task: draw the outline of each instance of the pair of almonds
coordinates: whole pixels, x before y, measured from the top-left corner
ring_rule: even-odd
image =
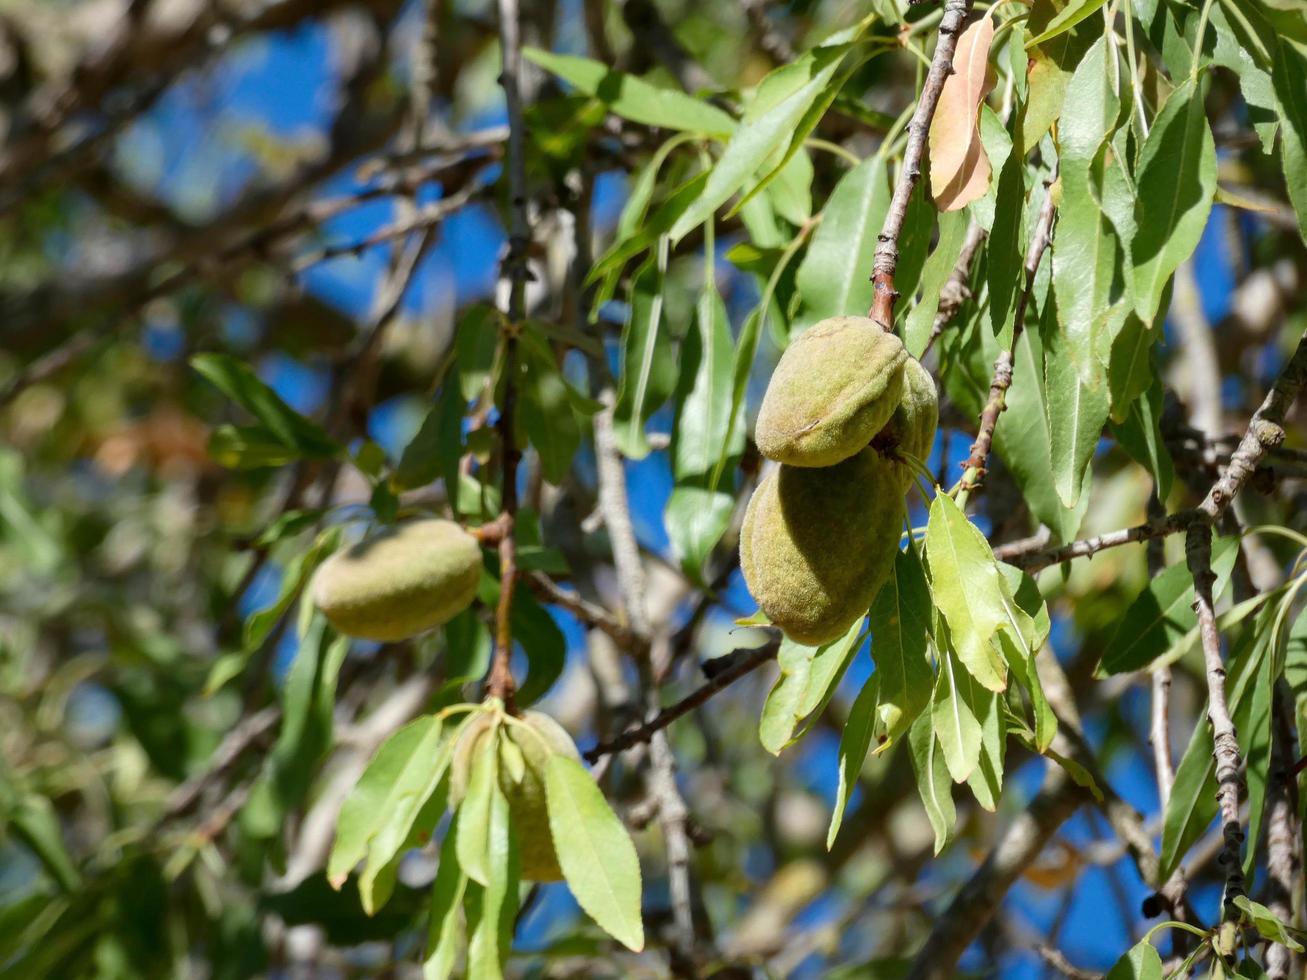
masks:
[[[903,519],[903,500],[914,474],[901,455],[923,458],[930,452],[939,418],[935,382],[897,338],[866,317],[834,317],[810,327],[787,348],[771,378],[756,423],[755,440],[762,454],[783,464],[763,479],[750,500],[741,534],[741,567],[751,593],[769,619],[797,643],[817,646],[839,637],[865,612],[892,568]]]

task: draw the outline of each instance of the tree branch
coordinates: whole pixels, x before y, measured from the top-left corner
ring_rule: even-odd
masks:
[[[941,290],[932,329],[922,353],[923,358],[956,315],[965,301],[972,295],[969,284],[971,263],[988,234],[981,225],[973,222],[969,228],[967,236],[951,275]]]
[[[1150,519],[1141,524],[1051,548],[1027,549],[1039,543],[1036,539],[997,546],[994,550],[995,558],[1032,573],[1080,557],[1090,557],[1104,550],[1131,543],[1151,540],[1187,530],[1191,524],[1200,518],[1200,511],[1192,509]]]
[[[1213,523],[1218,520],[1270,450],[1276,448],[1283,442],[1285,435],[1283,426],[1285,414],[1307,381],[1307,333],[1305,333],[1261,405],[1254,414],[1222,477],[1213,485],[1198,508]]]
[[[1290,775],[1298,745],[1294,719],[1293,695],[1282,676],[1277,680],[1273,704],[1273,760],[1268,782],[1266,803],[1267,879],[1266,904],[1273,913],[1291,927],[1296,926],[1294,897],[1299,894],[1302,859],[1300,850],[1301,830],[1299,822],[1296,779]],[[1288,947],[1273,943],[1266,953],[1266,969],[1269,980],[1286,980],[1295,974],[1295,956]]]
[[[901,171],[878,240],[873,265],[874,296],[868,316],[889,333],[893,330],[894,307],[898,294],[895,288],[895,275],[899,254],[898,240],[905,220],[909,201],[921,175],[921,162],[926,149],[928,132],[945,80],[953,73],[952,62],[957,40],[971,7],[971,0],[945,0],[943,14],[938,31],[939,37],[917,106],[908,127],[908,137]]]
[[[546,574],[537,571],[529,574],[525,581],[536,595],[543,600],[566,610],[588,627],[596,628],[607,635],[621,648],[634,654],[643,655],[648,649],[649,644],[647,638],[641,636],[625,625],[607,609],[563,588]]]
[[[975,489],[983,479],[987,462],[999,416],[1006,408],[1005,400],[1006,392],[1011,385],[1014,365],[1013,352],[1024,328],[1025,316],[1033,290],[1035,276],[1045,251],[1051,245],[1053,224],[1056,212],[1051,186],[1056,177],[1055,171],[1045,183],[1045,197],[1025,260],[1025,285],[1018,298],[1015,312],[1011,346],[999,354],[995,361],[988,400],[981,414],[978,434],[965,463],[961,484],[964,491]]]
[[[1212,526],[1204,520],[1192,524],[1188,531],[1186,543],[1186,560],[1194,581],[1194,608],[1197,614],[1208,692],[1208,719],[1212,727],[1217,795],[1223,834],[1223,849],[1218,861],[1223,867],[1226,878],[1223,905],[1223,922],[1214,941],[1216,951],[1228,959],[1233,954],[1237,940],[1237,924],[1240,913],[1233,900],[1246,893],[1242,865],[1242,846],[1244,838],[1239,811],[1239,798],[1243,783],[1241,771],[1242,760],[1235,730],[1227,705],[1225,687],[1226,674],[1221,655],[1220,640],[1214,612],[1212,590],[1215,577],[1211,567]]]
[[[646,722],[625,731],[615,738],[598,744],[582,754],[592,765],[604,756],[623,751],[636,745],[646,743],[657,733],[679,718],[705,703],[733,683],[776,657],[779,649],[779,639],[757,648],[726,655],[718,660],[731,660],[730,664],[712,675],[709,681],[678,702],[663,709]],[[715,662],[709,661],[704,667],[708,668]]]
[[[487,686],[488,693],[511,706],[515,687],[511,671],[512,638],[511,629],[511,607],[518,574],[514,529],[517,506],[517,466],[521,455],[515,441],[514,423],[518,366],[517,355],[518,332],[525,317],[525,287],[529,274],[527,259],[530,243],[525,162],[525,127],[520,85],[521,63],[521,42],[517,0],[498,0],[499,24],[503,64],[500,80],[505,92],[509,127],[507,166],[510,201],[510,236],[503,271],[510,284],[505,339],[504,392],[497,425],[500,441],[503,472],[501,518],[505,526],[498,546],[500,565],[500,593],[496,614],[495,649]]]

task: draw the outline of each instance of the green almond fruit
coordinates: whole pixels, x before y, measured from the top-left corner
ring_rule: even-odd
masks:
[[[795,642],[814,647],[837,639],[866,611],[893,567],[903,522],[903,496],[899,466],[882,457],[875,448],[867,448],[843,462],[827,468],[780,467],[761,481],[749,503],[741,533],[741,566],[748,588],[764,613]]]
[[[482,568],[481,548],[477,541],[455,522],[439,519],[410,520],[372,534],[324,562],[315,576],[312,593],[314,602],[334,628],[349,636],[383,642],[403,640],[446,622],[468,607],[475,598]]]
[[[915,358],[909,357],[903,368],[903,387],[900,402],[889,421],[873,440],[873,445],[891,460],[900,473],[901,481],[905,492],[915,478],[911,467],[893,460],[894,453],[901,451],[926,462],[934,443],[939,415],[937,386],[929,373]]]
[[[516,830],[521,861],[521,874],[524,879],[543,882],[562,880],[563,876],[554,847],[549,823],[544,778],[545,767],[550,755],[563,754],[580,761],[580,755],[570,736],[554,719],[539,712],[527,710],[521,717],[529,732],[514,724],[507,724],[501,731],[501,739],[509,741],[520,751],[525,763],[521,779],[513,780],[508,766],[501,764],[499,770],[501,787],[509,803],[512,824]],[[501,740],[501,756],[506,747]]]
[[[842,316],[825,319],[803,332],[785,351],[772,374],[757,419],[754,438],[762,455],[794,467],[827,467],[840,462],[863,450],[890,419],[901,398],[902,369],[908,355],[900,339],[866,317]]]

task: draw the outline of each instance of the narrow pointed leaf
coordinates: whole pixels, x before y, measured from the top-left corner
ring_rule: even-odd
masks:
[[[581,907],[604,930],[635,952],[643,949],[644,935],[641,914],[641,877],[637,854],[624,826],[614,813],[591,776],[580,763],[569,757],[555,753],[547,761],[545,777],[549,824],[559,862],[568,884]]]
[[[997,648],[993,633],[1006,618],[1002,592],[1003,584],[987,541],[947,495],[939,493],[931,504],[926,540],[932,597],[948,624],[953,647],[964,666],[985,688],[1001,692],[1006,686],[1007,668]]]
[[[1156,314],[1163,290],[1177,267],[1192,254],[1208,218],[1216,185],[1216,158],[1214,142],[1204,107],[1204,86],[1187,79],[1170,94],[1153,124],[1139,156],[1136,230],[1132,244],[1134,304],[1139,316],[1149,323]]]

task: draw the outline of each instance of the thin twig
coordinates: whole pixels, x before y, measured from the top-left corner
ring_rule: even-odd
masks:
[[[1151,696],[1149,737],[1152,749],[1161,810],[1165,812],[1174,782],[1175,774],[1170,742],[1170,699],[1172,676],[1170,666],[1163,664],[1152,669],[1150,677]],[[1164,551],[1162,537],[1155,537],[1148,542],[1147,555],[1149,574],[1154,578],[1161,573],[1164,567]],[[1150,500],[1150,513],[1161,509],[1160,505],[1153,496]],[[1153,513],[1154,519],[1165,515]]]
[[[971,296],[969,281],[972,261],[987,237],[985,229],[977,223],[972,222],[952,273],[940,292],[937,308],[931,331],[921,355],[922,359],[956,315],[965,301]]]
[[[526,582],[538,597],[569,612],[586,626],[596,628],[608,635],[620,648],[639,655],[648,649],[648,640],[621,622],[607,609],[565,589],[543,572],[535,571],[526,576]]]
[[[499,24],[503,64],[500,80],[504,89],[509,121],[507,168],[510,197],[510,236],[503,270],[510,283],[504,351],[504,392],[498,422],[503,472],[501,518],[505,526],[499,543],[500,593],[496,614],[495,649],[486,691],[511,706],[515,686],[511,671],[512,638],[511,607],[518,574],[514,529],[517,506],[517,465],[521,455],[515,441],[514,418],[516,412],[517,334],[525,317],[525,287],[528,276],[527,259],[530,243],[525,162],[525,126],[520,88],[521,42],[517,0],[498,0]]]
[[[1208,692],[1208,717],[1212,730],[1218,803],[1223,834],[1223,849],[1219,859],[1226,876],[1223,906],[1223,921],[1214,942],[1218,953],[1227,958],[1232,957],[1237,939],[1237,924],[1240,914],[1234,899],[1246,894],[1242,865],[1242,846],[1244,838],[1239,811],[1239,797],[1243,785],[1240,750],[1226,700],[1225,683],[1226,674],[1221,654],[1220,636],[1217,628],[1212,591],[1215,577],[1211,567],[1212,526],[1200,520],[1189,527],[1186,542],[1186,560],[1194,581],[1194,609],[1197,614]]]
[[[981,414],[978,434],[963,468],[962,487],[965,492],[974,489],[982,481],[999,417],[1006,407],[1006,392],[1012,383],[1015,347],[1024,329],[1025,316],[1033,290],[1035,277],[1044,253],[1051,244],[1053,224],[1056,211],[1051,185],[1056,178],[1056,172],[1046,181],[1046,194],[1025,260],[1025,285],[1017,300],[1011,343],[995,360],[988,400]]]
[[[297,274],[321,263],[345,256],[358,257],[367,250],[414,233],[430,231],[483,192],[484,188],[477,184],[470,182],[447,197],[423,206],[414,213],[397,222],[386,226],[354,242],[328,245],[297,258],[292,266],[292,271]]]
[[[651,631],[646,602],[646,576],[632,522],[624,468],[612,429],[614,397],[610,388],[602,392],[603,407],[594,420],[599,504],[611,542],[616,572],[626,612],[635,634],[646,640],[645,649],[635,656],[646,712],[656,711],[659,703],[658,679],[652,663]],[[692,904],[688,826],[689,811],[675,780],[675,759],[665,733],[658,729],[650,737],[649,793],[657,802],[657,815],[667,855],[668,876],[674,927],[672,944],[673,966],[679,970],[692,968],[695,945],[695,927]]]
[[[651,719],[622,733],[615,738],[598,744],[583,753],[585,759],[593,764],[603,757],[648,742],[653,736],[679,718],[705,703],[733,683],[776,657],[779,649],[779,641],[773,641],[732,659],[732,665],[713,675],[709,681],[681,700],[661,710]]]
[[[939,37],[917,106],[908,127],[908,137],[901,170],[878,240],[873,265],[874,294],[869,316],[888,332],[893,330],[894,307],[898,294],[895,287],[895,275],[899,254],[899,240],[911,196],[921,176],[921,162],[926,148],[929,129],[946,79],[953,73],[952,61],[958,38],[971,7],[971,0],[945,0],[943,14],[938,31]]]
[[[1032,573],[1076,558],[1093,556],[1101,551],[1131,543],[1146,541],[1185,531],[1199,516],[1197,509],[1178,512],[1146,521],[1141,524],[1051,548],[1041,547],[1037,537],[996,547],[994,553],[996,558]]]
[[[1239,811],[1242,760],[1236,733],[1229,713],[1225,687],[1226,675],[1214,609],[1212,590],[1215,577],[1211,568],[1212,529],[1269,450],[1284,441],[1283,417],[1307,379],[1307,335],[1302,336],[1295,351],[1256,413],[1222,477],[1213,485],[1198,508],[1199,517],[1189,526],[1186,543],[1186,560],[1194,581],[1195,605],[1208,689],[1208,717],[1212,730],[1219,810],[1222,824],[1223,848],[1220,860],[1226,876],[1221,927],[1213,942],[1217,952],[1229,960],[1235,949],[1240,912],[1233,902],[1246,892],[1242,866],[1244,836]]]
[[[1254,414],[1222,477],[1213,485],[1198,508],[1214,523],[1246,483],[1266,455],[1282,443],[1285,436],[1283,425],[1285,414],[1307,381],[1307,333],[1303,334],[1295,350],[1261,405]]]
[[[1289,775],[1293,765],[1297,738],[1295,729],[1293,694],[1281,676],[1276,683],[1273,706],[1273,762],[1267,789],[1267,884],[1266,905],[1279,919],[1292,927],[1296,925],[1293,897],[1299,893],[1302,864],[1296,780]],[[1266,970],[1269,980],[1284,980],[1302,971],[1295,972],[1295,956],[1288,947],[1273,942],[1266,953]]]
[[[1049,967],[1070,980],[1102,980],[1102,974],[1078,967],[1071,963],[1062,952],[1048,945],[1041,944],[1034,947],[1036,953]]]

